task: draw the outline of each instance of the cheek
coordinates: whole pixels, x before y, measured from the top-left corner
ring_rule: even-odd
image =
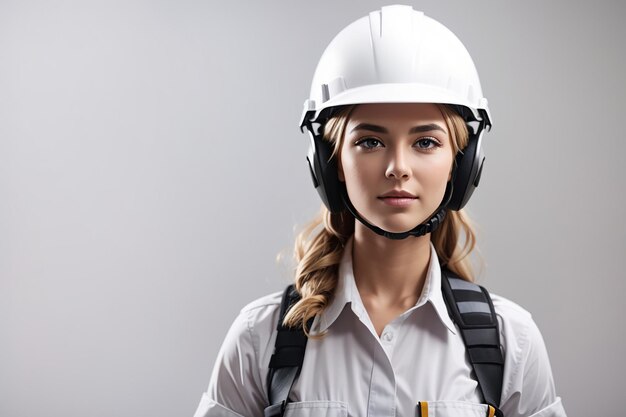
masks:
[[[338,179],[343,182],[345,182],[345,178],[344,174],[343,165],[341,160],[338,161],[337,171]]]
[[[445,189],[446,184],[449,180],[452,166],[452,158],[448,155],[442,155],[442,158],[434,158],[420,164],[420,167],[418,175],[422,183],[431,187],[441,188]]]
[[[357,158],[353,155],[347,153],[342,156],[342,168],[339,174],[339,178],[345,182],[348,191],[351,198],[357,200],[369,190],[373,189],[376,178],[376,171],[372,165],[371,161],[365,161],[362,159]]]
[[[339,155],[338,170],[339,168],[338,176],[340,180],[346,182],[346,185],[355,181],[360,175],[358,162],[355,157],[346,147],[345,141]]]
[[[340,181],[345,182],[346,172],[350,163],[349,158],[344,150],[343,144],[339,149],[337,157],[338,158],[337,162],[338,178]]]
[[[363,174],[367,173],[362,171],[364,171],[362,166],[358,164],[356,160],[351,156],[351,155],[347,155],[342,159],[343,173],[343,180],[348,184],[355,184],[361,182],[363,178]]]

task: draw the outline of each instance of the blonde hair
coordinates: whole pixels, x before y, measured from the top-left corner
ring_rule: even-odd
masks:
[[[327,332],[316,335],[311,334],[308,322],[327,307],[332,302],[337,284],[339,265],[346,242],[354,232],[355,218],[347,211],[332,214],[323,204],[320,213],[304,227],[295,239],[294,254],[297,264],[295,274],[295,285],[302,298],[289,311],[285,317],[283,324],[290,327],[302,326],[307,336],[314,339],[322,339]],[[443,222],[431,235],[431,240],[435,248],[441,264],[467,281],[475,281],[471,261],[468,255],[474,250],[476,243],[475,233],[470,220],[463,210],[456,211],[448,210]],[[323,138],[333,146],[332,157],[337,157],[349,118],[356,104],[339,109],[325,124]],[[465,122],[449,105],[438,105],[449,131],[454,156],[468,144],[468,130]],[[462,234],[465,238],[464,243],[460,243]]]

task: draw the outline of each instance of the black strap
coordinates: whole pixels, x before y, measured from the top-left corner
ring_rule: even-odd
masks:
[[[279,417],[283,416],[291,389],[300,372],[304,358],[307,339],[302,327],[294,328],[289,328],[282,325],[286,312],[301,299],[293,284],[287,287],[283,294],[280,313],[277,328],[277,334],[274,352],[270,360],[268,378],[268,392],[269,406],[264,409],[264,417]],[[312,320],[307,325],[311,326]]]
[[[496,410],[496,416],[501,417],[502,413],[499,409],[503,378],[504,360],[500,346],[498,321],[491,298],[487,290],[483,287],[462,279],[447,269],[442,268],[442,292],[450,315],[460,330],[480,389],[487,404],[493,406]]]

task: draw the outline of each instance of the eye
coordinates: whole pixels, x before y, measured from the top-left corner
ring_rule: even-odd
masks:
[[[355,142],[355,146],[360,146],[366,149],[372,149],[378,147],[383,147],[382,142],[378,139],[374,137],[367,137],[365,138],[359,139],[359,140]]]
[[[431,150],[437,147],[440,147],[441,145],[438,141],[433,138],[427,137],[425,138],[421,138],[416,141],[415,144],[419,149],[427,150]]]

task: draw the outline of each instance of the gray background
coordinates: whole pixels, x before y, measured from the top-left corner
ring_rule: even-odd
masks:
[[[240,308],[253,299],[283,288],[290,278],[290,262],[275,262],[278,251],[289,257],[295,230],[315,214],[320,204],[305,167],[306,136],[299,133],[297,123],[318,58],[329,41],[345,25],[386,3],[379,1],[207,2],[209,1],[0,1],[0,416],[191,416],[206,386],[221,340]],[[623,105],[626,98],[624,49],[626,8],[623,2],[451,2],[419,1],[411,4],[448,26],[462,39],[476,62],[493,115],[494,129],[485,136],[486,170],[468,209],[479,226],[479,244],[487,265],[478,281],[530,310],[543,333],[550,354],[556,385],[570,416],[623,416],[622,393],[625,382],[624,280],[625,258]]]

